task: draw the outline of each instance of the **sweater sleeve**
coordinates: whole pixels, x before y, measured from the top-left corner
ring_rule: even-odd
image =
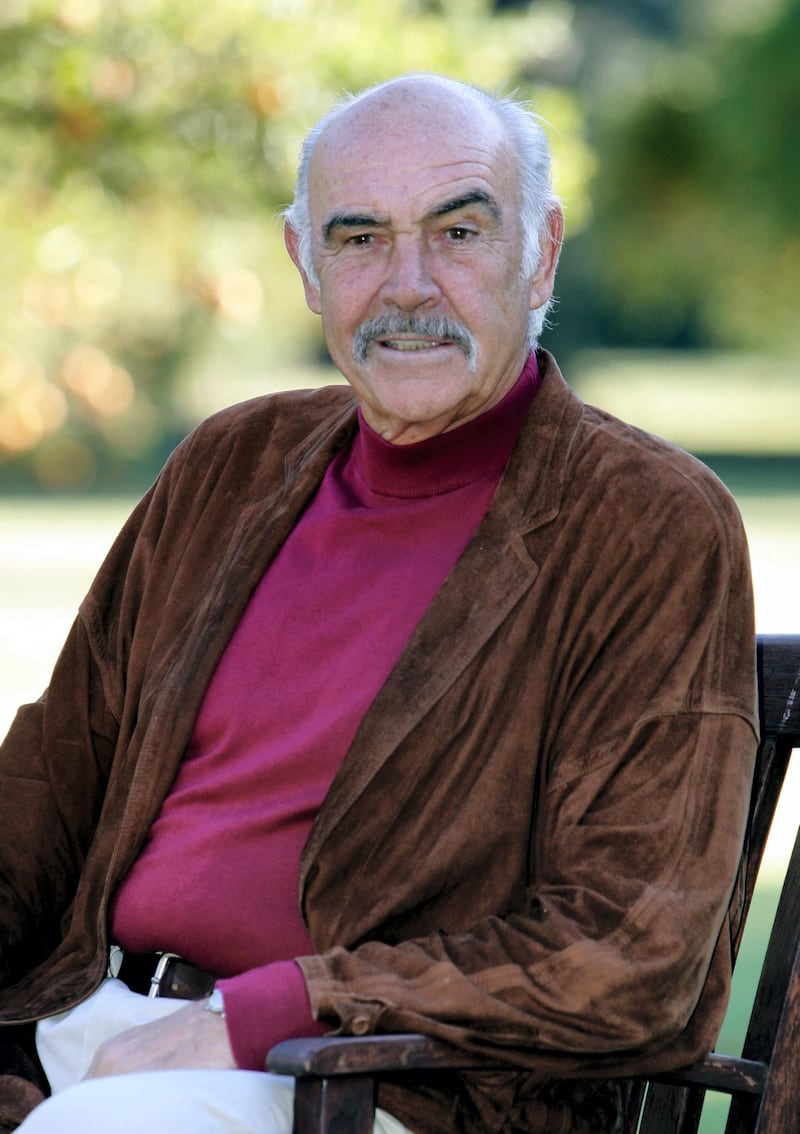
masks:
[[[305,983],[301,970],[293,961],[281,961],[250,970],[238,976],[216,982],[224,997],[228,1034],[237,1064],[242,1070],[263,1070],[268,1052],[276,1043],[292,1038],[323,1035],[329,1030],[327,1026],[315,1020],[312,1015]]]

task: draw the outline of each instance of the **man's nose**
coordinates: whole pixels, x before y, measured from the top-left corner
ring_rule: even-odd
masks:
[[[420,240],[414,237],[404,235],[395,239],[389,256],[387,276],[382,289],[382,298],[386,305],[406,312],[427,306],[435,306],[441,298],[441,291],[433,273],[429,253]]]

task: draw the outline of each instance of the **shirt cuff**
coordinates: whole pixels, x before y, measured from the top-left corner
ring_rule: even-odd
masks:
[[[216,986],[223,994],[229,1039],[237,1065],[242,1070],[264,1070],[267,1052],[281,1040],[326,1034],[329,1028],[313,1019],[304,977],[299,967],[292,961],[280,961],[253,969],[234,977],[217,981]]]

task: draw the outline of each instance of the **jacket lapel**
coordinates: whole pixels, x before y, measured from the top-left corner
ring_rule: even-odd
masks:
[[[255,497],[241,510],[226,541],[220,543],[214,569],[202,591],[200,605],[192,608],[193,616],[172,627],[173,639],[167,658],[149,689],[143,695],[141,714],[149,723],[136,757],[136,771],[127,792],[126,817],[133,824],[122,841],[131,853],[137,853],[169,789],[188,743],[195,720],[212,675],[258,583],[322,479],[333,456],[351,437],[356,421],[354,402],[348,402],[340,413],[325,422],[286,456],[284,482],[264,496]],[[128,869],[127,858],[120,869]]]
[[[308,871],[322,844],[393,752],[452,685],[533,584],[540,569],[530,554],[524,536],[541,527],[556,515],[560,506],[569,435],[580,414],[580,402],[565,385],[554,362],[544,352],[540,359],[546,379],[526,421],[491,506],[475,534],[418,625],[400,659],[368,711],[322,807],[304,851],[300,878],[302,891]]]

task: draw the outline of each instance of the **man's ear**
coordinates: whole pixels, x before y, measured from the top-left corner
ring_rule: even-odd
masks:
[[[541,247],[539,263],[530,283],[530,306],[531,310],[541,307],[550,299],[554,286],[555,275],[563,240],[563,214],[560,206],[555,206],[549,213],[547,225],[540,238]]]
[[[320,292],[318,285],[310,280],[302,264],[299,249],[300,238],[297,232],[290,223],[286,222],[284,226],[284,241],[289,255],[299,272],[302,278],[306,302],[310,310],[316,314],[321,314]]]

